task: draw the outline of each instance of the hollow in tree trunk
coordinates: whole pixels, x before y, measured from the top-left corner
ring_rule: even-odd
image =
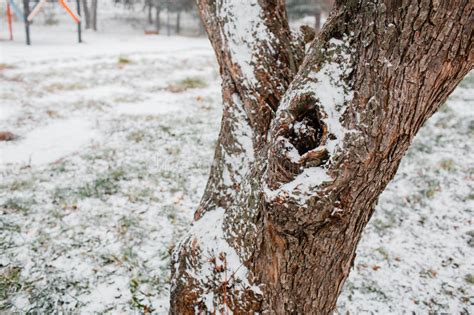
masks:
[[[218,60],[222,78],[223,118],[210,176],[192,228],[174,250],[172,270],[171,314],[232,311],[238,314],[261,312],[268,314],[329,314],[335,309],[337,298],[353,264],[356,248],[364,228],[372,215],[377,199],[395,173],[403,156],[417,132],[473,67],[473,2],[466,0],[440,1],[420,1],[366,0],[336,1],[335,8],[316,39],[306,27],[302,35],[290,34],[283,0],[198,0],[198,7]]]

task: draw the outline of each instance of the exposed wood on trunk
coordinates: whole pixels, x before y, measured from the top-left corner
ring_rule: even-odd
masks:
[[[195,216],[196,224],[176,249],[174,256],[171,312],[175,314],[192,314],[199,311],[217,312],[228,310],[239,313],[265,312],[269,314],[330,314],[334,309],[342,286],[349,273],[361,234],[371,216],[378,197],[395,174],[400,161],[417,132],[428,118],[434,113],[473,66],[473,4],[466,0],[445,2],[427,1],[339,1],[328,22],[311,45],[303,60],[303,41],[290,35],[283,0],[255,0],[246,2],[199,0],[199,9],[219,62],[223,83],[224,114],[213,166],[203,198]]]

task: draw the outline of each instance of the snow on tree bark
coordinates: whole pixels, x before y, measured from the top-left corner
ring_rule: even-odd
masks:
[[[325,26],[306,50],[303,37],[290,34],[283,0],[254,0],[243,2],[227,0],[199,0],[198,6],[220,66],[224,108],[221,131],[209,180],[192,228],[175,250],[173,259],[171,314],[189,314],[203,312],[327,314],[333,311],[342,286],[349,273],[360,236],[370,217],[379,196],[395,173],[400,161],[420,127],[439,107],[472,67],[473,4],[468,1],[339,1]]]

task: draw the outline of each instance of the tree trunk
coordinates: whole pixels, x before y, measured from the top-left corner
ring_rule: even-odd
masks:
[[[148,23],[150,26],[153,22],[152,11],[153,7],[150,2],[149,0],[146,4],[147,11],[148,13],[147,18],[148,16]]]
[[[91,19],[92,29],[95,31],[97,31],[97,8],[98,4],[97,0],[92,0],[91,5]]]
[[[317,10],[315,13],[315,31],[318,32],[320,31],[321,27],[321,11]]]
[[[224,108],[221,129],[209,180],[190,231],[174,250],[172,270],[171,314],[232,311],[238,314],[261,312],[272,314],[329,314],[335,309],[337,298],[350,271],[361,234],[372,214],[378,197],[395,174],[400,161],[418,130],[439,107],[473,66],[473,4],[467,0],[454,0],[449,2],[376,0],[338,1],[328,21],[306,51],[304,47],[310,36],[297,37],[290,34],[283,0],[198,0],[199,11],[220,65]]]
[[[82,2],[84,14],[85,22],[85,27],[86,29],[90,29],[91,27],[91,17],[89,8],[87,0],[81,0]]]
[[[155,27],[157,31],[160,31],[161,27],[161,23],[160,16],[161,9],[158,5],[156,8],[155,26]]]
[[[176,34],[180,35],[181,23],[180,25],[181,19],[181,11],[179,11],[177,12],[176,27]]]

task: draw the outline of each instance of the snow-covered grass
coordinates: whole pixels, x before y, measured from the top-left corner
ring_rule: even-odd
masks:
[[[187,229],[206,182],[220,122],[221,106],[219,80],[214,56],[206,39],[134,35],[89,34],[83,46],[68,40],[71,34],[52,28],[38,28],[35,46],[27,47],[20,43],[1,42],[0,131],[9,130],[20,137],[16,141],[0,144],[0,312],[7,311],[50,313],[54,311],[124,313],[153,311],[159,314],[167,314],[169,294],[169,250]],[[474,129],[474,78],[470,75],[446,104],[422,130],[402,163],[399,173],[383,195],[360,245],[354,268],[339,300],[340,313],[381,313],[472,312],[474,275],[473,264],[474,230],[472,224],[474,173],[473,149]]]
[[[0,212],[0,310],[35,311],[46,313],[56,310],[91,312],[144,310],[148,307],[164,314],[168,305],[169,249],[187,228],[206,182],[220,122],[220,81],[211,48],[206,39],[130,36],[126,43],[103,36],[108,45],[95,44],[101,40],[101,34],[93,34],[85,45],[70,44],[63,49],[68,37],[48,38],[51,47],[39,43],[31,47],[9,42],[2,43],[2,64],[6,65],[0,73],[2,84],[0,94],[2,112],[0,130],[8,130],[19,136],[19,140],[0,143]]]
[[[474,201],[474,77],[472,72],[458,87],[448,101],[420,131],[404,159],[396,176],[381,196],[376,211],[363,235],[352,272],[340,298],[339,310],[356,314],[369,313],[473,314],[474,310],[474,230],[473,223]]]

